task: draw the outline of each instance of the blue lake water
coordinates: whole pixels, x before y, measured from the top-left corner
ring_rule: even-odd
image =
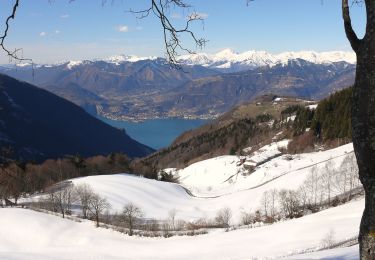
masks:
[[[122,121],[112,120],[101,117],[98,118],[103,121],[115,127],[125,129],[128,135],[139,142],[144,144],[155,149],[159,149],[167,146],[172,143],[174,139],[184,132],[194,128],[196,128],[210,121],[198,119],[194,120],[182,119],[156,119],[146,120],[142,122],[137,123],[128,121]]]

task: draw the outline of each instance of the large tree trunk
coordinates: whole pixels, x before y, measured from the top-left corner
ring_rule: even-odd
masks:
[[[364,48],[357,53],[357,65],[356,80],[353,91],[352,119],[353,133],[353,144],[358,163],[360,179],[364,187],[366,195],[365,200],[365,208],[362,219],[360,228],[359,241],[360,245],[361,259],[375,259],[375,83],[374,78],[375,66],[369,66],[374,59],[375,51],[371,51],[371,58],[365,53],[370,53],[369,49],[374,49],[375,45],[371,48]]]
[[[364,260],[371,260],[375,259],[375,0],[365,0],[367,16],[367,20],[366,33],[363,39],[358,39],[352,27],[349,13],[348,0],[343,0],[343,16],[346,33],[353,49],[357,55],[357,63],[355,84],[353,89],[352,110],[352,121],[353,143],[359,170],[359,176],[365,190],[365,206],[360,227],[359,239],[360,249],[360,257]]]

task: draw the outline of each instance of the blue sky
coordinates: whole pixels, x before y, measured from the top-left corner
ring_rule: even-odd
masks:
[[[150,17],[140,20],[126,11],[130,8],[137,10],[144,8],[149,4],[149,0],[108,0],[104,6],[101,0],[76,0],[71,3],[67,0],[22,0],[15,22],[11,22],[11,29],[6,44],[12,49],[22,47],[24,56],[33,59],[38,63],[45,63],[71,59],[75,60],[82,59],[101,58],[119,54],[131,54],[143,56],[164,56],[161,26],[156,18]],[[203,51],[211,53],[228,47],[239,52],[250,50],[264,50],[274,53],[289,51],[311,50],[320,51],[342,50],[349,51],[350,47],[345,37],[341,15],[341,0],[254,0],[247,8],[245,0],[185,0],[194,6],[190,11],[183,12],[172,9],[169,13],[175,23],[181,24],[185,16],[192,11],[197,11],[206,17],[204,24],[197,23],[194,27],[196,34],[209,40]],[[351,10],[354,25],[359,35],[363,35],[365,24],[364,6],[353,6]],[[11,0],[0,2],[0,17],[4,22],[6,16],[11,10]],[[0,58],[1,63],[9,61],[2,52]],[[184,44],[189,47],[194,48],[190,41],[186,40]]]

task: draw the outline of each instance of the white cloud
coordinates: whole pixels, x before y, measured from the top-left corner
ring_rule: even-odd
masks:
[[[117,31],[120,32],[128,32],[129,30],[128,26],[124,25],[120,25],[116,27]]]
[[[60,15],[60,18],[64,19],[69,18],[69,14],[64,14]]]
[[[44,32],[40,32],[39,34],[42,38],[43,37],[47,35],[47,33],[43,31]]]
[[[59,30],[55,30],[54,33],[56,34],[60,34],[62,32]]]

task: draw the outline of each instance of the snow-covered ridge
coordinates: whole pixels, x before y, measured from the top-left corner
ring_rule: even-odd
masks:
[[[338,62],[346,62],[352,64],[356,64],[356,58],[355,53],[351,52],[338,51],[324,52],[305,51],[293,52],[283,52],[275,55],[265,51],[258,51],[252,50],[241,53],[234,52],[230,49],[226,49],[214,54],[201,53],[179,56],[179,62],[189,65],[201,65],[206,67],[225,68],[229,68],[233,66],[245,66],[253,68],[263,66],[273,66],[277,64],[286,64],[290,61],[300,59],[317,64],[328,64]]]
[[[252,69],[264,66],[274,66],[278,64],[286,64],[290,61],[301,59],[316,64],[329,64],[339,62],[345,62],[351,64],[356,64],[356,57],[354,52],[335,51],[327,52],[304,51],[292,52],[283,52],[278,54],[274,54],[264,51],[258,51],[252,50],[240,53],[238,53],[230,49],[225,49],[221,51],[213,54],[203,53],[199,53],[179,56],[177,59],[181,64],[188,65],[200,65],[206,67],[229,71],[239,71],[247,69]],[[54,64],[38,64],[34,66],[38,67],[43,66],[48,67],[66,64],[68,69],[91,62],[101,61],[117,65],[127,62],[136,62],[144,60],[155,60],[159,58],[155,56],[141,56],[121,54],[102,59],[99,58],[90,60],[61,61]],[[17,63],[16,67],[26,67],[31,66],[31,64],[25,63]]]
[[[158,57],[155,56],[141,57],[133,55],[126,55],[122,54],[120,55],[115,55],[110,57],[103,60],[104,61],[115,64],[120,64],[124,62],[135,62],[145,60],[154,60],[158,58]]]
[[[45,64],[19,63],[2,65],[3,67],[8,68],[13,68],[14,66],[20,68],[26,68],[30,67],[34,64],[34,68],[45,67],[51,67],[65,65],[69,69],[71,69],[77,66],[83,65],[95,62],[105,62],[117,65],[119,65],[126,62],[136,62],[144,60],[155,60],[159,58],[155,56],[142,57],[131,55],[119,54],[121,55],[116,55],[108,57],[103,59],[97,58],[90,60],[64,60],[53,63]]]

